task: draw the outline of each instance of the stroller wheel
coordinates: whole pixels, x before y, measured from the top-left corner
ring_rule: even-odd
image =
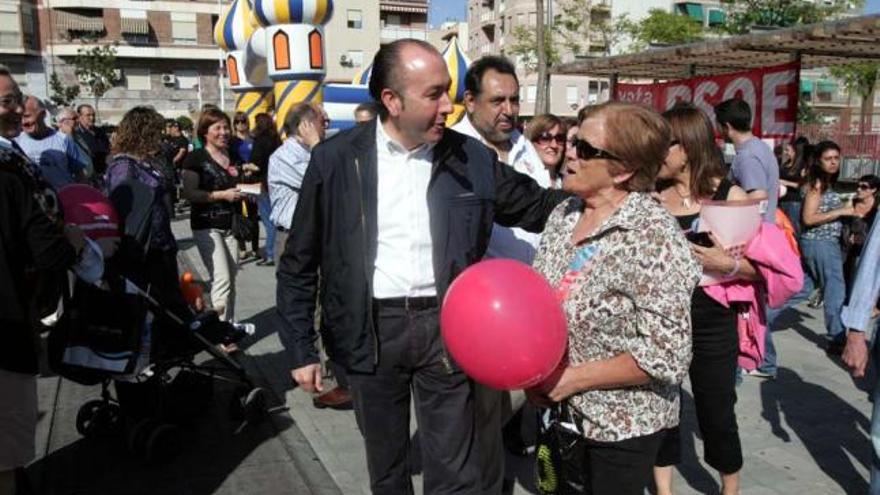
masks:
[[[147,442],[152,432],[160,424],[156,419],[145,418],[138,421],[132,426],[127,435],[127,444],[130,452],[138,456],[146,456]]]
[[[266,394],[264,388],[257,387],[249,391],[244,400],[243,407],[244,417],[251,423],[256,423],[262,421],[266,416]]]
[[[163,463],[171,460],[179,454],[181,447],[178,428],[172,425],[166,424],[157,424],[150,432],[145,445],[144,454],[148,462],[153,463]]]
[[[95,427],[97,428],[96,435],[105,437],[114,435],[121,431],[122,425],[122,413],[121,409],[118,405],[108,402],[96,411],[94,418]]]
[[[79,408],[76,418],[76,428],[79,433],[88,438],[98,435],[99,426],[99,422],[97,417],[99,412],[105,405],[104,400],[91,400]]]

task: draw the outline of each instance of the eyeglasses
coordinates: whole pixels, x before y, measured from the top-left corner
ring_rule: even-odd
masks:
[[[555,141],[558,145],[563,146],[566,144],[566,135],[561,133],[559,134],[542,133],[534,139],[535,143],[542,145],[550,143],[551,141]]]
[[[603,159],[622,161],[620,158],[609,152],[595,147],[585,140],[577,138],[571,140],[572,145],[575,149],[577,158],[582,160]]]
[[[330,128],[331,121],[329,118],[325,118],[324,120],[323,118],[323,127],[325,130]]]
[[[0,106],[9,109],[13,109],[18,107],[22,105],[24,100],[23,95],[20,91],[5,96],[0,99]]]

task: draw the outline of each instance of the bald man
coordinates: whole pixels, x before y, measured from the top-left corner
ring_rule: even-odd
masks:
[[[451,82],[443,58],[431,44],[407,38],[381,47],[374,60],[369,92],[378,103],[379,118],[348,129],[314,147],[304,177],[292,223],[295,232],[289,237],[277,272],[278,310],[286,322],[279,330],[296,383],[306,392],[319,393],[324,389],[318,353],[315,347],[314,313],[320,271],[321,331],[330,360],[346,368],[356,416],[365,443],[372,493],[412,495],[410,465],[410,405],[413,401],[418,419],[425,495],[482,493],[474,423],[474,396],[471,382],[445,349],[439,327],[439,305],[452,282],[466,267],[483,259],[494,221],[539,232],[553,208],[565,196],[542,188],[532,179],[499,162],[496,154],[478,141],[445,127],[446,118],[454,109],[447,93]]]
[[[22,118],[22,133],[14,140],[36,166],[43,177],[55,190],[72,183],[85,181],[85,174],[88,169],[88,160],[79,147],[70,137],[51,128],[46,125],[46,107],[37,97],[29,96],[25,98],[24,111]]]

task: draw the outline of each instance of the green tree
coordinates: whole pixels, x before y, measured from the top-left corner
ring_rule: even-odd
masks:
[[[741,34],[748,33],[752,27],[775,28],[780,28],[819,22],[836,16],[851,9],[860,7],[864,5],[864,0],[827,0],[822,2],[805,0],[723,0],[727,10],[726,21],[721,30],[731,34]]]
[[[820,115],[801,94],[798,104],[797,121],[798,124],[815,124],[820,122]]]
[[[636,23],[631,24],[630,33],[632,40],[629,51],[641,51],[646,49],[651,45],[661,44],[666,45],[683,44],[702,40],[705,33],[701,23],[689,16],[658,9],[650,9],[648,16]]]
[[[176,120],[180,126],[181,130],[188,131],[192,131],[194,125],[192,119],[186,116],[179,116]]]
[[[842,66],[830,67],[829,72],[832,76],[841,80],[851,95],[856,94],[861,98],[860,119],[860,132],[869,132],[871,128],[871,117],[873,113],[874,95],[880,69],[880,62],[859,62]]]
[[[97,115],[99,100],[104,94],[120,82],[116,72],[116,48],[112,45],[95,45],[95,46],[79,48],[77,54],[73,62],[75,73],[81,83],[89,88],[94,99],[94,107]]]
[[[80,89],[78,85],[65,85],[61,80],[57,73],[53,71],[50,77],[50,89],[51,93],[50,98],[54,105],[61,107],[69,107],[76,99],[80,93]]]

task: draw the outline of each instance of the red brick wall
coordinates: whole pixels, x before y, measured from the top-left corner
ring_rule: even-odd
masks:
[[[170,12],[164,11],[148,11],[147,14],[149,23],[157,41],[159,44],[171,43],[172,39],[172,32]]]

